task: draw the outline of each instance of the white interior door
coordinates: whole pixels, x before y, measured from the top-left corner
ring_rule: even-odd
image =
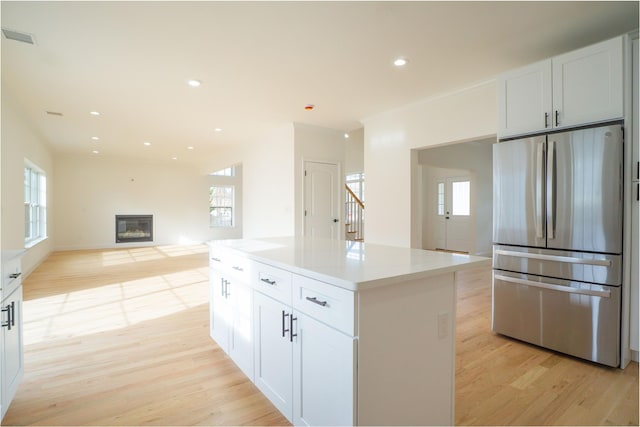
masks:
[[[471,176],[444,176],[435,179],[435,188],[432,194],[435,196],[435,215],[431,216],[436,226],[431,228],[434,232],[432,245],[437,249],[472,253],[475,242],[472,233],[472,193]]]
[[[340,199],[340,177],[338,164],[314,162],[307,161],[304,165],[304,235],[308,236],[338,239],[340,234],[340,227],[344,225],[340,224]]]

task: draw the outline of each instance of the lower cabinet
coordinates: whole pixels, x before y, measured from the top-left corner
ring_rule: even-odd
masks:
[[[291,323],[295,323],[292,319],[292,311],[290,307],[259,292],[254,293],[254,328],[255,384],[258,388],[277,408],[283,414],[291,421],[293,412],[293,360]]]
[[[218,344],[234,361],[247,376],[253,380],[253,348],[252,313],[253,303],[252,299],[253,293],[251,287],[233,278],[228,278],[218,271],[210,270],[210,335]]]
[[[3,417],[15,395],[24,373],[23,354],[22,306],[22,285],[20,285],[8,296],[3,299],[2,306],[2,338],[4,346],[2,354],[2,417]]]
[[[302,313],[294,313],[297,335],[294,339],[293,358],[293,401],[294,405],[293,422],[296,425],[330,426],[335,425],[356,425],[355,397],[356,371],[356,339],[329,327]]]
[[[355,425],[354,395],[355,373],[355,339],[316,320],[286,305],[259,292],[254,293],[254,314],[255,384],[288,419],[296,425]]]

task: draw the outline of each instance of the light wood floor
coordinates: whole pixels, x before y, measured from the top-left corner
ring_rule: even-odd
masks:
[[[55,253],[24,281],[25,377],[15,399],[3,421],[3,425],[283,425],[288,423],[208,337],[208,272],[206,247],[194,246]],[[638,425],[638,365],[634,362],[625,370],[612,369],[557,354],[490,333],[490,270],[482,268],[460,274],[457,323],[456,425]]]

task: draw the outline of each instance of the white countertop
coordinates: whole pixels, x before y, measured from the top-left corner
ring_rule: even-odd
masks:
[[[279,238],[220,240],[215,240],[208,243],[213,246],[218,246],[231,249],[256,261],[270,264],[309,277],[328,282],[350,290],[362,290],[367,288],[381,286],[411,279],[418,279],[478,266],[490,264],[491,258],[457,254],[395,247],[350,241],[297,237],[277,237]]]

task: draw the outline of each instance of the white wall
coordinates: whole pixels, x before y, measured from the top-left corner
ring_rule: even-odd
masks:
[[[475,240],[474,254],[490,256],[492,249],[492,205],[493,195],[492,162],[492,144],[496,138],[487,140],[456,144],[420,150],[418,163],[424,167],[422,190],[424,195],[422,208],[423,230],[423,243],[430,239],[428,234],[434,231],[428,221],[427,211],[430,207],[429,200],[435,200],[435,196],[429,186],[428,176],[438,176],[437,168],[460,169],[473,172],[475,179],[474,209],[475,221],[474,227],[475,231]]]
[[[55,206],[54,199],[55,192],[53,155],[43,138],[34,131],[30,123],[26,122],[18,104],[11,96],[7,88],[2,87],[2,113],[1,118],[2,140],[1,170],[2,226],[2,234],[1,241],[2,250],[24,249],[24,173],[25,159],[29,160],[45,172],[47,179],[47,230],[48,238],[27,250],[22,259],[22,271],[25,277],[29,275],[49,254],[52,250],[55,239],[55,226],[52,220],[52,210]]]
[[[418,191],[421,179],[415,149],[459,141],[467,141],[489,137],[495,135],[497,126],[495,81],[491,81],[445,96],[427,100],[369,118],[363,121],[365,126],[365,140],[364,157],[367,186],[367,217],[366,230],[368,242],[407,247],[421,247],[421,223],[420,210],[416,205],[420,198],[412,198]]]
[[[295,199],[294,190],[294,128],[292,123],[278,129],[244,148],[241,159],[243,166],[243,233],[245,238],[255,238],[294,235],[294,203]]]
[[[345,166],[344,175],[355,173],[359,173],[364,171],[364,128],[360,128],[349,132],[349,138],[345,140]]]
[[[296,123],[294,126],[295,146],[295,234],[302,236],[304,232],[304,171],[303,166],[305,161],[312,161],[332,163],[338,164],[340,169],[340,186],[341,192],[338,200],[343,200],[344,176],[344,169],[346,142],[343,133],[335,130],[314,126]]]
[[[57,231],[56,250],[141,246],[201,242],[208,240],[210,230],[208,224],[208,187],[207,176],[199,174],[186,167],[149,163],[131,159],[89,155],[61,153],[55,156],[57,174],[54,182],[57,189],[54,216]],[[147,242],[123,244],[115,244],[115,214],[154,214],[154,243]]]

